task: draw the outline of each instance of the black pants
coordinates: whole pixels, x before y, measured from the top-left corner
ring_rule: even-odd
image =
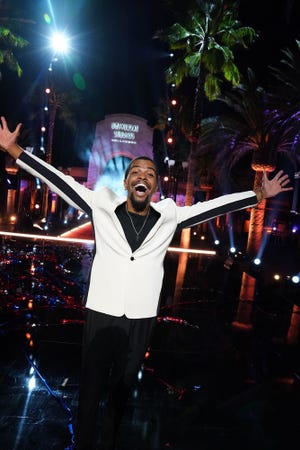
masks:
[[[137,319],[129,319],[125,316],[116,317],[96,312],[88,309],[84,328],[83,341],[82,366],[79,397],[77,424],[75,431],[75,450],[89,450],[96,449],[98,412],[100,400],[105,396],[106,401],[101,429],[101,449],[110,450],[114,449],[117,432],[126,404],[132,384],[141,366],[148,345],[155,320],[155,318]]]

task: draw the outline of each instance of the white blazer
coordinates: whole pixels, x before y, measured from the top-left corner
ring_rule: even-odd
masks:
[[[126,197],[119,197],[109,188],[103,187],[95,191],[89,189],[78,182],[70,176],[64,174],[36,156],[24,150],[17,162],[19,166],[44,182],[70,205],[89,214],[94,228],[95,244],[95,252],[92,264],[86,302],[86,307],[93,310],[115,316],[125,315],[129,318],[142,318],[153,317],[157,315],[164,272],[163,263],[169,245],[178,226],[183,228],[190,227],[223,214],[257,205],[257,197],[252,190],[238,193],[224,195],[214,199],[203,202],[199,202],[191,206],[179,206],[171,199],[165,199],[156,203],[152,202],[151,206],[160,213],[160,217],[138,249],[133,254],[126,238],[122,227],[115,213],[116,207],[126,201]]]

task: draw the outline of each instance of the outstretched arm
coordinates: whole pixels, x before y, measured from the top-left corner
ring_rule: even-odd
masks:
[[[41,181],[45,182],[50,188],[52,190],[62,197],[66,202],[74,207],[83,211],[90,215],[92,211],[91,207],[93,195],[93,191],[76,181],[73,177],[64,174],[60,171],[46,162],[34,155],[30,154],[17,145],[16,141],[19,135],[21,124],[18,124],[14,131],[10,131],[7,125],[6,119],[2,115],[1,119],[0,130],[0,149],[5,152],[11,155],[14,159],[18,159],[17,164],[23,169],[35,177],[39,177]]]
[[[22,124],[20,122],[13,131],[9,131],[5,117],[1,116],[0,137],[0,149],[8,153],[15,159],[17,159],[23,151],[22,148],[17,145],[17,139],[19,135]]]
[[[273,197],[282,192],[293,190],[293,187],[289,187],[287,186],[290,182],[289,176],[282,171],[284,170],[280,170],[271,180],[268,179],[267,172],[263,172],[262,188],[256,191],[255,192],[257,196],[259,202],[266,198]]]
[[[282,192],[289,191],[294,188],[286,186],[290,183],[289,177],[286,173],[285,175],[282,169],[270,180],[268,179],[267,172],[263,172],[263,178],[262,187],[255,191],[257,198],[258,202],[262,201],[263,199],[272,197]],[[0,133],[0,149],[10,154],[14,159],[18,159],[23,151],[21,147],[17,145],[17,139],[19,135],[22,124],[20,122],[13,131],[9,131],[5,117],[1,116]]]

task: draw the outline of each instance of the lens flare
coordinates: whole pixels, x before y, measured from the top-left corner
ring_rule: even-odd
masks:
[[[79,73],[75,73],[73,76],[73,82],[77,89],[82,90],[82,91],[86,89],[86,83],[84,77]]]

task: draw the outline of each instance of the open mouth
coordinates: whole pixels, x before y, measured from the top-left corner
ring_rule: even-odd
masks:
[[[138,184],[135,186],[135,190],[138,192],[142,192],[143,193],[147,191],[147,187],[143,184]]]

